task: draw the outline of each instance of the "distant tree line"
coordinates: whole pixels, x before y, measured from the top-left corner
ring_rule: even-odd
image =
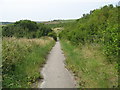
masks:
[[[36,22],[28,20],[22,20],[18,21],[12,24],[8,24],[8,25],[2,27],[2,35],[5,37],[15,37],[20,38],[24,37],[29,38],[39,38],[43,36],[49,36],[50,35],[52,37],[56,40],[57,38],[56,33],[49,27],[42,23],[38,23],[38,25]]]
[[[91,11],[90,12],[89,14],[83,14],[83,17],[79,19],[72,23],[68,23],[64,28],[66,29],[62,31],[59,36],[60,36],[61,39],[66,39],[68,40],[75,45],[83,45],[87,43],[97,43],[102,45],[103,47],[103,51],[108,57],[110,62],[118,61],[118,53],[120,49],[119,47],[120,45],[119,38],[120,40],[120,35],[118,35],[119,31],[119,25],[120,17],[119,19],[120,6],[115,6],[115,7],[112,5],[107,5],[103,7],[102,8]]]
[[[11,24],[15,22],[1,22],[3,26],[4,25]]]

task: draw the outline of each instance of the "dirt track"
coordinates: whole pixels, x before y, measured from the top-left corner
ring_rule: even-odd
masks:
[[[53,48],[48,56],[48,58],[47,62],[42,70],[42,72],[41,72],[43,75],[44,79],[42,83],[43,84],[41,84],[37,87],[42,88],[73,88],[75,87],[75,83],[74,79],[72,75],[65,67],[64,62],[65,58],[63,54],[62,53],[62,52],[59,41],[57,42],[56,43],[56,44]]]

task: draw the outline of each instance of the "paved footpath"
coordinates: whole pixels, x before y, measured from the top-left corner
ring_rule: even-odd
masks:
[[[65,58],[63,53],[62,55],[62,51],[60,46],[60,42],[58,40],[48,56],[48,58],[47,62],[43,68],[41,73],[43,74],[44,79],[42,83],[43,84],[41,84],[37,87],[42,88],[75,88],[75,81],[72,74],[65,68],[64,62]]]

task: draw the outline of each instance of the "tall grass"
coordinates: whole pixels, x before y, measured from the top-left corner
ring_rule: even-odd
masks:
[[[31,87],[32,83],[33,83],[38,79],[42,78],[42,76],[40,74],[40,69],[44,62],[45,62],[45,58],[48,53],[54,44],[55,43],[54,40],[48,37],[43,37],[45,38],[37,39],[27,39],[23,38],[19,39],[13,38],[3,38],[3,46],[2,44],[3,49],[2,51],[3,55],[2,60],[3,58],[3,67],[2,65],[3,71],[3,79],[2,84],[3,82],[3,88],[26,88]]]
[[[67,67],[68,69],[72,70],[76,77],[76,81],[77,79],[79,86],[77,87],[86,88],[110,88],[117,87],[118,85],[118,76],[117,67],[117,63],[113,63],[113,64],[107,62],[106,57],[106,56],[101,53],[102,51],[102,50],[101,46],[96,44],[97,45],[93,45],[87,44],[83,46],[79,46],[79,47],[74,46],[67,41],[63,41],[63,39],[61,42],[62,48],[64,52],[66,57],[66,61]]]

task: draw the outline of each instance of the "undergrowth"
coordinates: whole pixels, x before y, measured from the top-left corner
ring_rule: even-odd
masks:
[[[108,61],[106,57],[102,52],[102,49],[100,45],[96,44],[87,44],[79,46],[76,46],[72,44],[68,41],[61,40],[61,42],[62,48],[64,52],[66,57],[66,61],[67,67],[68,69],[72,70],[76,77],[75,79],[76,79],[78,83],[78,87],[83,88],[114,88],[118,86],[118,76],[117,67],[118,67],[117,63],[111,63],[113,64],[106,62]]]
[[[45,61],[45,58],[48,53],[54,44],[55,42],[54,40],[48,37],[44,37],[40,39],[27,39],[23,38],[19,39],[13,38],[3,38],[2,51],[2,64],[3,74],[2,72],[3,79],[2,84],[3,88],[27,88],[31,87],[31,84],[35,82],[37,79],[41,79],[43,77],[40,74],[40,69]]]

